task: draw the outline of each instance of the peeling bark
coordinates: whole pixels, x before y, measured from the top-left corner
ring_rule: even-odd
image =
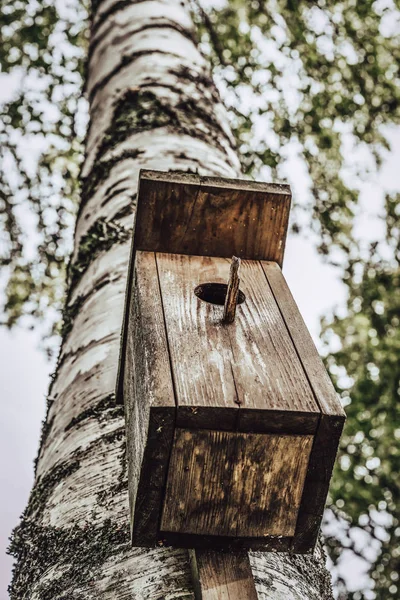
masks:
[[[194,29],[187,0],[101,0],[93,3],[94,9],[87,89],[91,105],[91,121],[87,138],[85,163],[82,172],[83,190],[70,269],[70,288],[64,315],[63,344],[50,392],[38,459],[35,484],[28,505],[11,541],[11,552],[18,558],[10,591],[12,600],[63,600],[120,599],[174,600],[194,598],[187,551],[167,548],[132,549],[129,542],[124,420],[121,408],[113,404],[131,228],[133,223],[139,169],[182,170],[236,178],[240,169],[226,115],[204,59],[194,42]],[[331,598],[329,578],[324,567],[325,558],[319,548],[314,558],[292,557],[287,555],[252,553],[251,558],[259,598],[266,600],[323,600]]]

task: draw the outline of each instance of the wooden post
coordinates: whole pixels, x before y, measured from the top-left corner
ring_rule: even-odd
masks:
[[[247,551],[235,552],[219,552],[208,550],[202,550],[198,549],[190,551],[191,566],[196,600],[257,600],[257,594]]]

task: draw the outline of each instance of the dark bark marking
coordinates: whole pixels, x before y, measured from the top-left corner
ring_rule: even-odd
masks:
[[[128,204],[124,207],[123,207],[115,214],[114,218],[117,220],[121,220],[126,217],[132,214],[133,213],[134,203],[130,204]],[[137,196],[135,194],[133,197]]]
[[[75,301],[71,304],[67,301],[62,314],[63,320],[61,331],[61,336],[64,342],[65,341],[73,327],[74,320],[87,300],[111,281],[114,283],[122,277],[111,278],[107,273],[98,282],[87,294],[78,296]]]
[[[76,472],[80,466],[78,458],[69,458],[67,461],[57,464],[47,473],[43,476],[39,477],[30,495],[29,501],[24,513],[24,518],[32,517],[35,513],[37,514],[43,511],[48,499],[57,485],[69,476]]]
[[[91,28],[91,37],[93,37],[95,33],[100,27],[103,23],[109,19],[111,15],[121,11],[125,8],[134,4],[138,4],[147,0],[120,0],[111,6],[109,10],[102,13],[95,22],[93,21]],[[103,0],[92,0],[92,14],[94,15],[99,9]]]
[[[82,180],[82,202],[80,208],[79,218],[82,208],[94,193],[99,186],[101,182],[107,178],[112,168],[124,158],[130,158],[134,159],[138,157],[141,152],[137,150],[127,150],[123,155],[108,161],[103,161],[102,163],[94,165],[89,175]],[[118,182],[107,188],[106,193],[115,185],[120,183]]]
[[[98,165],[102,157],[109,149],[116,146],[133,134],[163,127],[169,127],[175,132],[200,139],[207,143],[211,142],[225,154],[226,148],[221,142],[221,138],[230,142],[220,124],[214,115],[212,102],[196,102],[182,95],[179,102],[175,105],[157,97],[152,91],[142,90],[137,91],[127,90],[116,105],[111,123],[104,136],[103,141],[97,153],[94,163]]]
[[[41,425],[41,430],[39,444],[39,450],[43,447],[45,443],[53,425],[54,421],[54,416],[49,419],[49,412],[55,400],[50,397],[50,391],[53,380],[54,382],[55,373],[50,377],[53,378],[50,384],[48,396],[46,400],[46,413]],[[36,471],[39,458],[39,451],[34,460],[34,472],[36,475]]]
[[[109,343],[117,339],[117,333],[113,332],[99,339],[93,340],[87,344],[81,346],[72,352],[66,353],[61,355],[59,362],[57,366],[57,373],[67,360],[72,358],[72,364],[81,359],[81,355],[100,344]]]
[[[131,31],[119,37],[112,38],[114,44],[120,43],[127,39],[144,31],[150,29],[155,29],[159,28],[168,29],[173,29],[188,39],[196,45],[197,45],[197,40],[193,31],[186,30],[178,24],[166,18],[165,18],[158,21],[156,20]],[[89,47],[88,62],[89,63],[97,47],[109,33],[109,29],[93,40]],[[127,5],[132,5],[132,2]]]
[[[163,51],[154,49],[149,49],[135,52],[131,54],[123,56],[117,66],[107,75],[101,80],[94,85],[89,95],[89,103],[92,104],[95,96],[99,90],[105,87],[111,80],[115,76],[124,68],[129,65],[130,65],[143,56],[153,56],[159,54],[173,56],[177,58],[181,58],[180,55],[170,52]]]
[[[98,163],[95,163],[89,175],[83,179],[82,185],[81,200],[80,206],[78,211],[77,220],[79,220],[84,206],[100,185],[109,175],[113,167],[125,159],[137,159],[143,152],[142,150],[134,149],[132,150],[126,150],[116,157],[109,160]]]
[[[104,199],[101,203],[100,206],[103,208],[109,201],[114,199],[117,196],[125,192],[131,192],[131,188],[127,187],[121,187],[123,188],[118,188],[112,193],[107,194],[109,195],[105,195]]]

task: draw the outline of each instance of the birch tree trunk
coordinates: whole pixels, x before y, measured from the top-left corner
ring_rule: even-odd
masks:
[[[28,505],[10,545],[17,561],[10,590],[12,600],[173,599],[194,598],[187,550],[165,548],[141,549],[130,547],[123,410],[113,400],[117,366],[131,229],[133,222],[139,168],[192,171],[202,174],[238,177],[239,165],[225,111],[212,81],[206,61],[197,48],[188,0],[98,0],[94,5],[87,87],[91,119],[86,146],[86,158],[82,173],[83,189],[70,272],[70,285],[60,357],[52,385],[37,464],[36,480]],[[273,554],[251,553],[251,558],[259,599],[331,599],[330,583],[320,548],[314,558]]]

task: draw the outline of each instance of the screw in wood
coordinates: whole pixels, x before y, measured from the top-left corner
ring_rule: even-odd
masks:
[[[237,305],[239,294],[239,283],[240,285],[239,270],[241,261],[240,258],[233,256],[232,261],[230,267],[230,273],[228,283],[227,291],[225,301],[224,308],[223,323],[233,323],[235,318]]]

